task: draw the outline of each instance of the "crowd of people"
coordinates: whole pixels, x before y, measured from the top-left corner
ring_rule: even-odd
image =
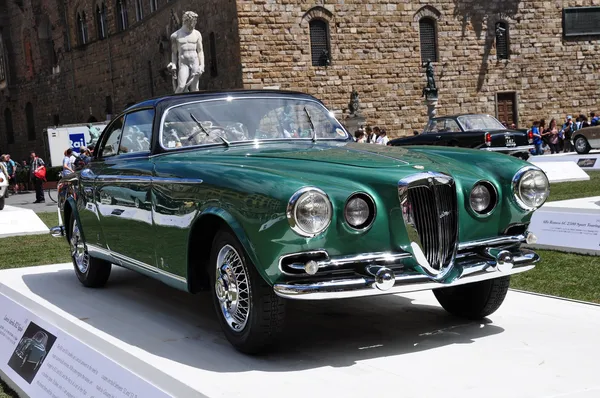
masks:
[[[383,145],[387,145],[389,141],[386,130],[385,129],[381,129],[377,126],[373,127],[367,126],[364,130],[362,129],[357,130],[354,135],[354,141],[361,143],[367,143]]]
[[[573,152],[572,138],[574,132],[582,128],[599,125],[600,123],[600,116],[596,116],[595,112],[591,112],[589,120],[585,115],[581,114],[574,119],[571,115],[567,115],[563,123],[559,126],[556,119],[552,119],[547,124],[545,118],[534,122],[531,131],[533,135],[534,143],[533,155],[543,155],[549,151],[552,154],[564,152]]]

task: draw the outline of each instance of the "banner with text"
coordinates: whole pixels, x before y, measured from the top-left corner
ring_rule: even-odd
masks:
[[[0,293],[0,369],[30,397],[75,398],[85,397],[94,398],[127,398],[168,397],[169,395],[61,330],[54,327]]]

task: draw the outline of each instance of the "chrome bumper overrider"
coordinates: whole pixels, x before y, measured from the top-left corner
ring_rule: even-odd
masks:
[[[362,254],[357,265],[365,265],[365,274],[348,277],[323,276],[320,280],[291,282],[274,284],[274,292],[281,297],[291,299],[317,300],[359,297],[410,292],[449,287],[496,278],[528,271],[533,268],[540,258],[535,252],[517,247],[526,239],[524,235],[512,237],[502,237],[466,243],[459,246],[459,251],[448,277],[440,280],[411,269],[403,268],[392,270],[383,262],[376,264],[369,260],[370,254]],[[389,260],[398,260],[407,256],[389,256]],[[382,257],[380,253],[372,253],[379,261]]]

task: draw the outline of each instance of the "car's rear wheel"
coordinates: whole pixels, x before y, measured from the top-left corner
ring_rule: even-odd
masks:
[[[579,154],[586,154],[590,152],[591,148],[586,138],[582,136],[578,136],[575,140],[574,144],[575,146],[576,152]]]
[[[495,312],[503,302],[506,296],[510,283],[510,276],[504,277],[447,288],[437,289],[433,291],[435,296],[444,309],[450,313],[457,316],[470,319],[481,319]]]
[[[277,296],[270,285],[259,275],[254,266],[247,257],[243,248],[235,236],[230,231],[222,230],[217,233],[213,241],[209,265],[209,271],[214,306],[222,329],[227,339],[237,350],[249,354],[259,353],[275,343],[283,328],[285,312],[285,301]]]
[[[111,263],[101,259],[95,258],[90,256],[78,220],[72,213],[70,223],[71,227],[69,237],[70,235],[69,244],[70,242],[71,255],[76,275],[82,284],[87,287],[95,288],[104,286],[108,280],[112,267]]]

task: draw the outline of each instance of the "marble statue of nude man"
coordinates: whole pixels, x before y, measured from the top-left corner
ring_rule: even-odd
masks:
[[[202,41],[202,37],[199,31],[195,29],[198,15],[190,11],[184,12],[182,27],[170,36],[172,52],[171,62],[167,67],[173,75],[175,93],[180,93],[189,89],[189,91],[198,91],[199,79],[205,68],[204,55]]]

